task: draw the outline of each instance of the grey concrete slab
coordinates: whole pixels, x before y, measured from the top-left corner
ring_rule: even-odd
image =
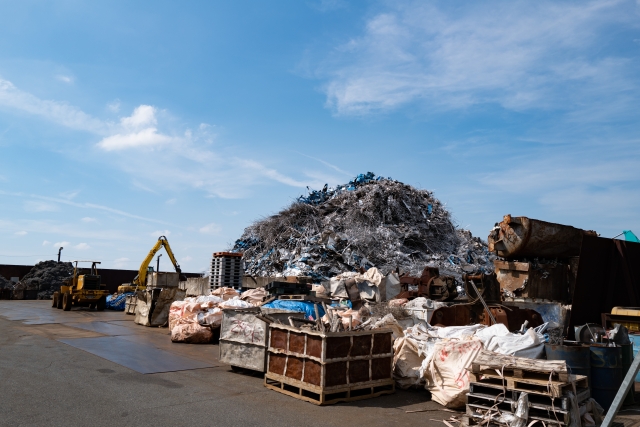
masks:
[[[215,367],[215,365],[167,352],[147,343],[130,340],[117,336],[106,336],[108,337],[61,339],[57,340],[61,342],[88,352],[143,374],[180,371]]]
[[[110,336],[133,335],[137,333],[141,333],[145,332],[140,330],[136,331],[135,329],[122,326],[108,322],[102,322],[93,321],[89,322],[83,322],[65,323],[65,325],[76,328],[97,332],[104,335]]]

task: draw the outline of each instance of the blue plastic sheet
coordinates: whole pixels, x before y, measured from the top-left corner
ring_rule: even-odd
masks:
[[[267,308],[271,308],[295,311],[300,312],[304,312],[307,319],[311,319],[315,320],[315,312],[314,305],[317,305],[320,317],[324,316],[325,313],[323,308],[321,305],[306,301],[282,300],[275,300],[271,302],[263,305],[262,307]]]
[[[640,239],[630,230],[624,230],[623,232],[626,241],[635,242],[636,242],[640,243]]]
[[[108,295],[106,299],[106,308],[115,310],[120,311],[124,311],[125,307],[126,297],[129,295],[133,295],[133,293],[125,293],[123,294],[118,294],[114,299],[114,295]]]

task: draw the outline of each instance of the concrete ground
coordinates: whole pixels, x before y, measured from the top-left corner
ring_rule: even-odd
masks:
[[[68,426],[72,425],[111,426],[215,425],[224,426],[322,426],[440,426],[454,414],[442,411],[442,407],[429,399],[429,393],[423,390],[407,391],[399,390],[394,394],[366,400],[321,407],[266,389],[262,377],[232,372],[229,366],[218,361],[218,345],[189,345],[171,343],[167,328],[149,328],[133,324],[133,317],[119,312],[98,312],[74,308],[70,313],[50,307],[52,301],[0,301],[0,426]],[[187,360],[214,367],[150,374],[143,374],[60,341],[96,337],[110,337],[146,344],[144,358],[165,357],[169,352],[179,360]],[[406,411],[428,409],[428,411],[411,413]]]

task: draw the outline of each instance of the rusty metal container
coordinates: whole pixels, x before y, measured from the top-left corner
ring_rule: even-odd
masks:
[[[388,329],[381,329],[366,331],[336,332],[320,332],[303,330],[283,325],[270,324],[267,372],[265,376],[265,387],[296,398],[320,405],[370,398],[395,392],[395,383],[392,377],[393,349],[392,331]]]
[[[583,230],[570,226],[542,221],[525,217],[514,217],[506,214],[503,219],[490,233],[488,237],[489,251],[495,252],[498,256],[506,258],[529,257],[565,258],[579,256],[583,235],[597,236],[596,232]]]
[[[567,264],[555,263],[541,264],[537,263],[495,260],[494,264],[497,277],[502,293],[511,297],[537,299],[556,301],[567,301],[569,294],[569,267]]]

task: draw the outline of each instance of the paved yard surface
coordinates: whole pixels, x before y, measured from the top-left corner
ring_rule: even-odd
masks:
[[[162,426],[166,425],[267,426],[340,426],[446,426],[440,420],[448,418],[453,414],[441,411],[441,406],[429,400],[429,393],[423,390],[409,391],[398,390],[395,394],[367,400],[321,407],[268,390],[263,385],[263,377],[235,373],[226,365],[218,361],[216,345],[171,344],[167,328],[148,328],[134,324],[131,316],[112,311],[98,312],[75,308],[69,312],[51,308],[51,301],[0,301],[0,426]],[[429,412],[405,413],[417,409],[430,409]]]

